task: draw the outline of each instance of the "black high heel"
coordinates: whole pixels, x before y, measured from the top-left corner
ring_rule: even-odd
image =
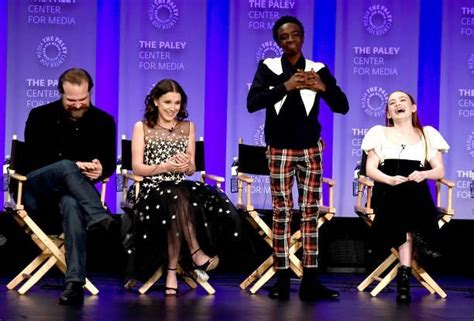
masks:
[[[203,264],[198,266],[194,261],[195,260],[192,260],[193,268],[207,272],[214,270],[218,265],[219,263],[219,257],[217,256],[213,256],[215,257],[211,257],[208,261]],[[191,255],[191,260],[193,256],[201,250],[199,247],[198,249],[194,251]]]
[[[178,288],[170,287],[165,286],[165,288],[164,292],[165,296],[178,296],[178,292],[179,294]],[[175,271],[178,269],[176,268],[172,268],[168,267],[167,270],[170,271]],[[167,292],[169,291],[174,291],[172,292]]]

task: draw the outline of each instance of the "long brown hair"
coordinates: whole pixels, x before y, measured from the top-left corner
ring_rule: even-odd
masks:
[[[178,93],[181,95],[181,101],[180,110],[178,111],[177,118],[178,121],[182,121],[188,117],[187,106],[187,96],[184,91],[180,84],[176,81],[171,79],[163,79],[155,85],[145,99],[145,110],[143,122],[149,127],[152,128],[157,124],[159,114],[158,109],[154,102],[154,100],[159,98],[164,95],[171,92]]]

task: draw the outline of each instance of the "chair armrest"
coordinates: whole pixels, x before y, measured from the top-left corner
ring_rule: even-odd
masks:
[[[322,182],[323,184],[327,184],[329,185],[329,189],[328,206],[325,206],[324,203],[323,199],[321,196],[320,207],[320,211],[322,211],[325,213],[332,213],[334,214],[336,210],[334,206],[334,200],[333,202],[334,196],[334,186],[336,185],[336,181],[334,179],[322,177]]]
[[[454,182],[445,178],[442,178],[436,181],[436,208],[439,215],[438,218],[438,224],[439,228],[440,228],[451,220],[455,213],[453,206],[452,208],[453,190],[455,184]],[[441,190],[443,185],[447,187],[447,198],[446,196],[447,205],[442,207],[442,203]]]
[[[225,182],[225,178],[223,178],[223,177],[211,174],[204,173],[202,174],[203,178],[212,180],[216,182],[221,183]]]
[[[374,181],[369,178],[365,176],[360,176],[358,179],[359,183],[368,187],[373,187],[374,185]]]
[[[100,199],[102,204],[106,209],[107,207],[105,203],[106,192],[107,184],[110,180],[110,178],[108,177],[103,179],[102,179],[101,183],[102,183],[101,188]]]
[[[143,177],[138,175],[133,174],[133,173],[126,171],[128,170],[123,170],[122,172],[122,176],[127,179],[133,180],[135,182],[141,182],[143,181]]]
[[[208,174],[203,171],[201,171],[201,182],[205,183],[206,179],[213,181],[214,181],[215,185],[219,189],[223,188],[222,187],[221,183],[225,182],[225,178],[223,178],[223,177],[211,174]]]
[[[369,226],[371,225],[375,216],[374,210],[371,206],[372,191],[374,186],[374,182],[369,178],[365,176],[359,176],[358,181],[357,199],[356,204],[354,207],[354,210],[358,216],[362,218]],[[368,191],[364,195],[364,190]],[[362,204],[365,203],[365,205]]]
[[[254,181],[253,178],[241,173],[239,173],[237,177],[238,183],[237,207],[245,210],[250,211],[254,209],[254,206],[252,205],[251,198],[251,186]],[[246,203],[244,206],[243,201],[243,183],[247,184],[246,189]]]
[[[445,178],[442,178],[438,180],[439,183],[444,185],[448,187],[454,187],[455,185],[455,183],[454,182],[450,180]]]
[[[252,184],[254,180],[250,177],[244,174],[239,173],[237,177],[238,180],[244,182],[248,184]]]
[[[27,177],[23,175],[19,174],[18,174],[13,170],[9,170],[8,174],[9,176],[9,180],[13,179],[17,181],[18,181],[17,194],[16,202],[12,200],[13,193],[10,189],[10,184],[8,184],[8,190],[6,194],[5,207],[6,208],[8,208],[18,210],[22,210],[24,207],[22,203],[23,186],[23,182],[27,181]]]
[[[322,180],[322,182],[327,184],[331,187],[336,185],[336,181],[334,179],[323,177]]]
[[[27,177],[23,175],[15,173],[16,172],[10,171],[9,176],[14,179],[18,181],[23,182],[27,180]]]

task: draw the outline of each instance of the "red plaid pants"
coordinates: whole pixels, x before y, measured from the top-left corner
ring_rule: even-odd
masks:
[[[273,207],[273,243],[274,265],[276,269],[289,269],[289,252],[291,232],[290,228],[293,205],[293,198],[292,191],[294,179],[296,178],[298,190],[298,202],[301,212],[301,230],[303,246],[303,254],[302,263],[304,267],[312,268],[317,267],[318,247],[318,235],[317,224],[319,203],[321,195],[322,167],[322,154],[323,144],[320,139],[316,147],[298,150],[294,149],[279,149],[269,146],[267,154],[270,172],[270,178]]]

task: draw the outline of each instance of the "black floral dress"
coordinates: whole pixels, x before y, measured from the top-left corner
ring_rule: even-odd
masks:
[[[128,272],[129,276],[142,280],[149,278],[159,266],[167,263],[167,248],[170,241],[181,247],[181,265],[190,267],[191,262],[186,240],[190,235],[195,234],[201,249],[208,255],[220,254],[224,246],[240,240],[240,217],[234,206],[222,191],[213,186],[197,181],[184,180],[184,173],[162,173],[154,176],[147,177],[141,182],[138,195],[134,194],[135,186],[130,187],[127,199],[133,204],[133,224],[130,240],[126,245],[126,251],[129,257]],[[145,137],[144,163],[148,165],[157,165],[163,163],[178,153],[187,151],[190,122],[181,122],[171,131],[161,128],[149,128],[144,125]]]

